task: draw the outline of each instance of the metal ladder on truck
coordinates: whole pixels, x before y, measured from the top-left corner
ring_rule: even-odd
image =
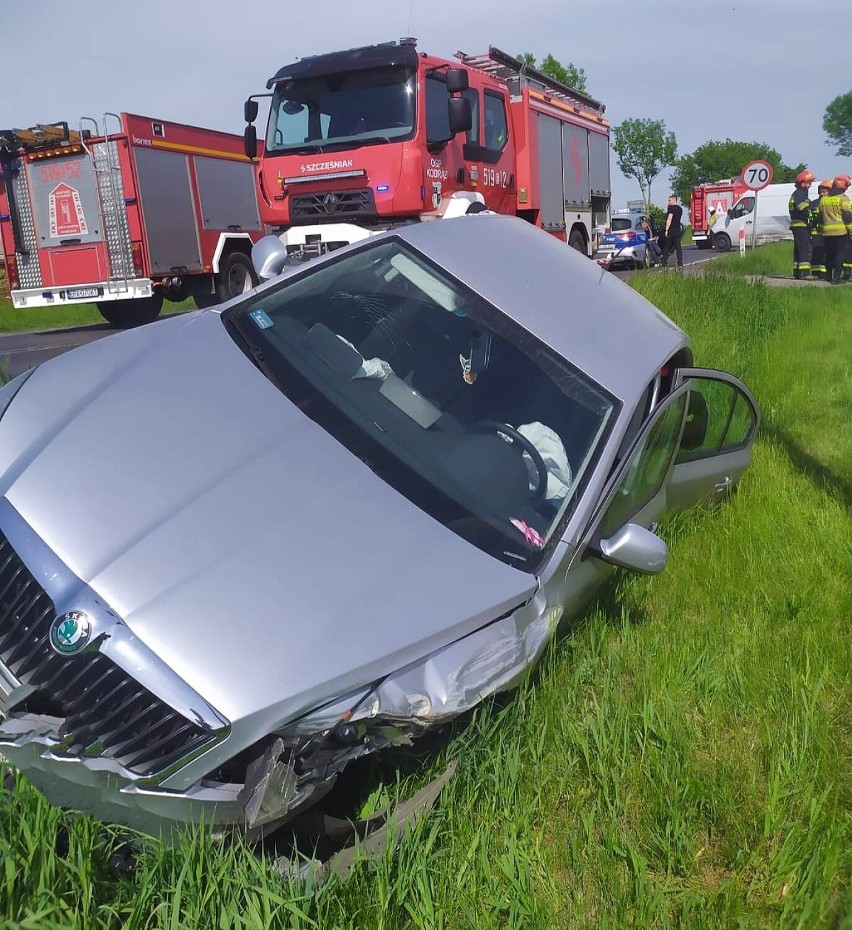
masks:
[[[92,159],[102,224],[106,241],[109,270],[106,293],[113,295],[126,294],[129,290],[129,281],[133,276],[133,261],[130,236],[124,197],[124,189],[117,141],[110,138],[109,120],[114,120],[118,129],[111,134],[117,137],[124,134],[120,116],[106,111],[103,116],[103,135],[96,119],[83,116],[80,121],[80,135],[85,140],[84,123],[93,126],[90,136],[104,141],[83,142]]]

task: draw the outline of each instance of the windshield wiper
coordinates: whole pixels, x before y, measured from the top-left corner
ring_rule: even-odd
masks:
[[[282,148],[276,148],[269,150],[270,154],[284,155],[299,154],[323,154],[326,146],[318,144],[305,144],[305,145]]]

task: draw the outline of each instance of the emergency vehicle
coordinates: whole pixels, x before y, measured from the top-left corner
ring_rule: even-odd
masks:
[[[245,105],[245,152],[256,157],[258,97],[272,98],[263,150],[257,165],[261,219],[279,235],[289,252],[303,256],[336,248],[397,224],[441,218],[484,209],[521,216],[591,257],[597,247],[596,234],[608,225],[610,205],[610,127],[604,105],[493,47],[484,55],[456,54],[456,62],[418,52],[414,38],[309,57],[280,69],[267,83],[268,94],[251,96]]]
[[[25,309],[93,301],[107,321],[119,327],[134,326],[157,318],[165,299],[177,301],[192,296],[201,307],[228,298],[253,287],[256,279],[250,258],[252,244],[262,236],[253,166],[245,156],[241,136],[134,115],[108,113],[101,124],[85,117],[76,131],[63,122],[26,129],[0,131],[0,237],[13,306]]]
[[[691,189],[690,208],[690,218],[693,242],[700,249],[706,249],[713,246],[713,225],[721,217],[726,215],[733,205],[748,190],[739,177],[696,186]]]

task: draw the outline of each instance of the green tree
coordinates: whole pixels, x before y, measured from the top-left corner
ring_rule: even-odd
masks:
[[[613,129],[613,149],[616,155],[618,167],[625,176],[634,178],[638,182],[647,207],[651,201],[651,184],[664,168],[675,163],[677,156],[677,144],[675,134],[667,129],[664,121],[647,119],[627,119]]]
[[[536,56],[529,52],[518,54],[519,59],[530,67],[536,68],[551,77],[584,94],[588,94],[585,70],[581,67],[575,66],[572,62],[562,63],[549,52],[541,64],[537,64]]]
[[[827,143],[837,148],[836,155],[847,157],[852,156],[852,89],[850,91],[833,99],[826,108],[823,121],[823,128],[828,137]]]
[[[784,163],[779,152],[767,145],[755,142],[744,142],[727,139],[723,141],[708,141],[694,151],[679,158],[672,176],[672,190],[687,204],[692,187],[699,184],[710,183],[724,179],[738,177],[746,164],[755,159],[766,160],[773,166],[773,183],[785,183],[794,181],[796,174],[805,168],[803,163],[792,168]]]

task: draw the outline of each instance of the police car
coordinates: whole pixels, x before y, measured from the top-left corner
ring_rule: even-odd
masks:
[[[610,227],[601,235],[595,259],[598,263],[607,267],[624,265],[637,268],[648,268],[655,264],[651,249],[648,248],[648,235],[641,225],[644,220],[648,219],[647,214],[632,210],[613,211]]]

